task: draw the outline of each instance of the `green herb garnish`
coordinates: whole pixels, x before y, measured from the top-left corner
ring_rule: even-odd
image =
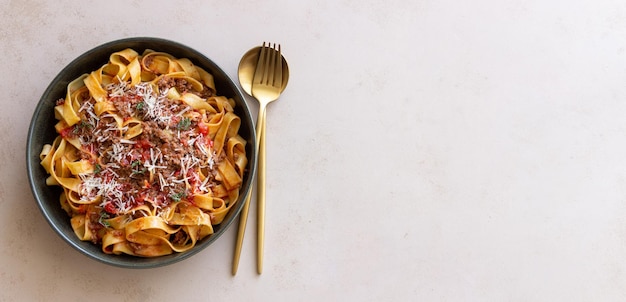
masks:
[[[97,174],[99,174],[102,170],[101,166],[99,166],[101,165],[96,163],[94,167],[94,172],[92,173]]]
[[[191,119],[187,117],[183,117],[178,123],[176,128],[179,130],[187,130],[190,128],[191,124]]]
[[[170,198],[176,202],[179,202],[181,199],[186,197],[187,196],[186,192],[177,192],[179,193],[172,194],[171,193]]]
[[[78,134],[80,130],[81,130],[84,128],[91,129],[93,126],[87,122],[85,121],[81,121],[80,123],[75,125],[72,131],[74,135],[75,134]]]
[[[110,218],[109,214],[105,212],[101,212],[98,222],[105,227],[110,227],[110,223],[104,220],[104,219],[108,219]]]
[[[145,168],[141,168],[143,167],[143,163],[141,161],[137,160],[136,160],[131,163],[131,167],[132,171],[130,176],[133,177],[131,176],[143,174],[148,170]]]

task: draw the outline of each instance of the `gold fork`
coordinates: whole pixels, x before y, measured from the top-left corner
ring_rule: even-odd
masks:
[[[282,58],[280,45],[273,44],[273,48],[266,47],[264,42],[259,57],[259,62],[254,77],[252,85],[252,94],[259,102],[259,115],[257,123],[257,144],[259,147],[259,154],[257,184],[258,221],[257,252],[257,272],[261,275],[263,267],[264,232],[265,226],[265,177],[266,173],[265,164],[265,140],[266,118],[266,108],[269,103],[278,99],[281,92],[282,84]]]
[[[283,62],[280,45],[272,44],[268,43],[268,45],[264,42],[259,55],[257,64],[252,82],[251,92],[253,97],[257,99],[259,103],[259,110],[257,122],[256,144],[258,153],[257,182],[258,222],[257,247],[257,272],[261,275],[263,267],[264,234],[265,224],[265,142],[266,108],[269,103],[277,99],[284,88],[283,85]],[[235,258],[233,264],[233,274],[236,273],[248,214],[250,193],[246,200],[241,214],[240,223],[236,245]]]

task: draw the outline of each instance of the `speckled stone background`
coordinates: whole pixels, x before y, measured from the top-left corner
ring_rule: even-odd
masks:
[[[50,1],[0,0],[0,106],[0,301],[546,301],[626,301],[626,2],[615,0],[584,1],[522,0],[434,1],[429,0],[193,1]],[[216,244],[180,263],[152,270],[125,270],[94,262],[66,245],[44,221],[29,190],[25,169],[26,134],[32,112],[49,82],[72,59],[101,43],[132,36],[157,36],[192,46],[221,65],[234,79],[241,54],[264,41],[280,42],[292,70],[289,86],[279,101],[269,106],[267,132],[267,211],[265,273],[259,277],[255,272],[254,219],[250,220],[238,276],[230,275],[236,228],[231,228]],[[254,113],[259,107],[248,97]]]

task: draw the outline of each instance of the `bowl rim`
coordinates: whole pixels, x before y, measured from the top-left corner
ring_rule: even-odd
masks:
[[[247,101],[239,86],[219,65],[199,51],[184,44],[167,39],[152,37],[131,37],[110,41],[94,47],[78,56],[61,69],[45,89],[35,107],[28,129],[26,144],[26,166],[29,185],[34,198],[41,213],[54,231],[64,241],[82,254],[101,263],[123,268],[156,268],[176,263],[197,254],[219,238],[232,224],[236,220],[242,209],[246,195],[251,194],[253,181],[255,177],[257,157],[256,146],[256,129]],[[37,127],[40,116],[47,114],[52,115],[52,111],[44,112],[44,103],[52,101],[48,96],[54,91],[57,85],[75,79],[67,73],[78,66],[77,65],[95,55],[103,56],[124,49],[140,45],[139,53],[146,49],[168,52],[168,49],[155,49],[154,45],[175,50],[174,52],[186,52],[192,55],[191,61],[205,69],[216,77],[217,72],[223,81],[218,83],[229,87],[233,95],[225,95],[238,101],[236,109],[242,122],[246,120],[248,136],[246,140],[246,151],[248,159],[246,175],[236,204],[229,212],[223,222],[217,226],[218,230],[213,234],[201,240],[189,251],[163,256],[148,258],[125,255],[112,255],[106,254],[99,248],[99,253],[94,253],[93,248],[86,249],[86,244],[99,247],[98,245],[78,239],[73,232],[69,234],[61,229],[47,209],[46,199],[50,198],[45,196],[37,182],[35,169],[43,169],[40,164],[39,155],[42,146],[33,146],[33,139],[37,132]],[[85,66],[80,72],[87,73],[94,71]],[[69,225],[70,216],[66,220]],[[58,196],[55,203],[58,205]],[[49,205],[54,203],[48,200]]]

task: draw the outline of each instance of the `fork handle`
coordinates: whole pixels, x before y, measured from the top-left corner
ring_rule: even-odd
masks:
[[[261,106],[259,116],[259,125],[258,142],[259,150],[258,154],[257,181],[257,201],[258,205],[257,214],[258,214],[257,221],[257,270],[258,274],[262,274],[263,266],[264,236],[265,230],[265,194],[266,160],[265,143],[266,121],[266,113],[265,106]]]

